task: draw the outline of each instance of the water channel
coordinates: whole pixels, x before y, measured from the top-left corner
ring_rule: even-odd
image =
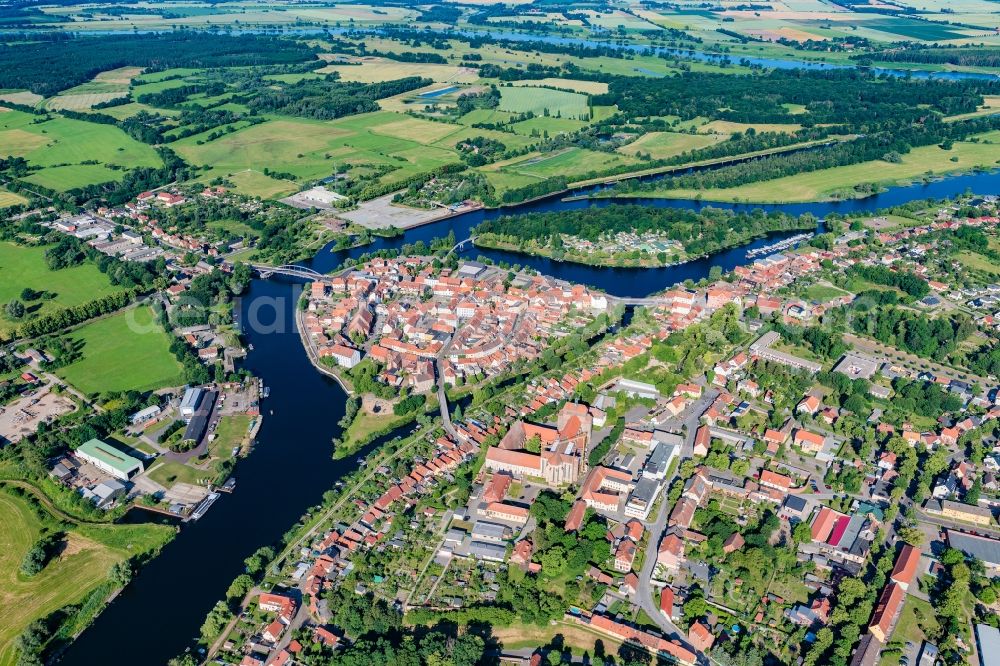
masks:
[[[193,643],[203,619],[216,601],[222,598],[230,581],[243,571],[243,560],[261,545],[277,542],[307,508],[318,504],[324,491],[357,466],[353,459],[332,460],[331,439],[339,434],[337,422],[343,414],[345,394],[335,382],[312,369],[292,323],[299,288],[295,282],[278,279],[254,281],[239,307],[247,342],[254,345],[244,364],[271,389],[270,397],[262,402],[263,423],[253,453],[237,467],[238,486],[232,496],[223,496],[202,519],[185,527],[64,654],[60,663],[68,666],[117,665],[161,665]],[[796,232],[787,232],[675,267],[659,269],[605,269],[504,252],[468,249],[465,254],[525,265],[549,275],[594,286],[620,296],[644,296],[689,278],[700,279],[716,264],[727,270],[748,262],[747,251]],[[871,211],[929,197],[942,198],[972,191],[982,195],[1000,192],[1000,172],[971,174],[897,188],[869,198],[852,201],[759,206],[659,199],[631,199],[619,201],[657,207],[677,206],[695,209],[709,205],[742,211],[757,207],[794,214],[811,213],[820,219],[832,212]],[[478,211],[410,230],[403,238],[377,240],[376,244],[337,253],[325,247],[308,263],[322,273],[333,269],[345,259],[376,250],[447,235],[450,230],[462,240],[479,221],[515,211],[576,210],[590,205],[607,206],[612,199],[567,201],[554,197],[503,210]],[[600,188],[592,188],[572,194],[594,193]]]

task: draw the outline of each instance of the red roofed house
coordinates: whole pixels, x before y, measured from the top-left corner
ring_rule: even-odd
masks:
[[[913,580],[917,572],[920,558],[920,551],[909,544],[905,544],[901,550],[896,560],[895,565],[890,575],[890,579],[898,584],[905,591]]]
[[[816,413],[820,406],[820,399],[816,396],[812,395],[808,395],[801,401],[800,401],[796,407],[796,412],[804,412],[812,415]]]
[[[816,542],[826,542],[838,519],[842,514],[827,507],[822,507],[813,521],[811,529],[812,540]]]
[[[710,448],[710,432],[707,425],[700,425],[696,432],[693,447],[692,455],[704,457],[707,456]]]
[[[761,470],[759,479],[762,486],[772,488],[786,493],[791,486],[791,479],[787,476],[775,473],[768,470]]]
[[[881,642],[886,642],[891,634],[897,617],[905,599],[905,592],[901,586],[894,582],[887,585],[879,599],[876,609],[868,630]]]
[[[668,619],[672,619],[673,615],[674,601],[674,591],[669,585],[665,585],[661,591],[660,600],[660,610]]]
[[[711,648],[714,642],[715,637],[705,625],[699,621],[695,621],[690,627],[688,636],[689,640],[694,647],[700,651],[704,652]]]
[[[670,533],[661,540],[658,551],[657,558],[657,563],[667,569],[675,571],[679,569],[680,565],[684,558],[684,541],[674,533]]]
[[[278,620],[275,620],[267,626],[263,631],[262,635],[264,639],[273,643],[279,640],[286,626]]]
[[[804,452],[811,453],[817,453],[821,451],[825,443],[825,437],[819,434],[803,429],[796,429],[793,440]]]
[[[566,519],[564,527],[566,532],[577,531],[582,525],[587,507],[586,503],[582,500],[578,499],[574,503]]]

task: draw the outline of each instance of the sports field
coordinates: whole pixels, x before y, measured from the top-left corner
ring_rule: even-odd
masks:
[[[69,334],[69,338],[82,344],[82,359],[57,370],[58,375],[86,394],[128,390],[144,391],[184,383],[180,365],[169,351],[170,337],[154,319],[149,307],[143,305],[111,316],[88,323]]]
[[[515,113],[533,112],[537,115],[544,115],[548,110],[548,115],[576,119],[589,113],[587,98],[584,94],[535,87],[500,87],[501,94],[499,109]]]
[[[651,132],[626,145],[619,148],[618,152],[629,155],[647,154],[654,159],[663,159],[676,156],[685,152],[712,145],[726,139],[718,134],[704,135],[694,135],[682,133],[666,132]]]
[[[54,271],[50,270],[44,260],[45,247],[26,247],[0,241],[0,303],[4,304],[21,297],[21,293],[26,287],[46,294],[45,298],[24,303],[31,315],[45,314],[61,308],[74,306],[120,290],[120,288],[111,285],[107,277],[92,264],[87,263]],[[17,324],[0,315],[0,333]]]
[[[0,145],[5,155],[13,155],[25,158],[31,166],[46,167],[26,178],[31,182],[62,191],[85,185],[121,179],[124,171],[112,170],[103,165],[116,165],[126,169],[160,166],[161,162],[152,147],[134,140],[117,127],[58,117],[36,124],[37,116],[17,111],[0,112]],[[93,160],[101,164],[94,165],[80,163]]]
[[[898,164],[880,160],[810,172],[732,188],[688,190],[681,189],[664,191],[644,192],[642,196],[663,196],[671,198],[700,198],[707,201],[776,202],[801,202],[828,199],[839,194],[849,193],[857,184],[872,183],[887,186],[919,180],[926,175],[942,175],[970,170],[976,167],[996,168],[1000,162],[1000,131],[979,135],[980,143],[956,142],[951,150],[944,150],[936,146],[919,147],[904,155]]]
[[[210,166],[212,170],[205,177],[230,174],[250,169],[261,171],[265,168],[294,175],[299,181],[328,177],[338,165],[346,163],[357,166],[389,166],[394,170],[382,179],[390,182],[460,160],[448,138],[452,133],[468,131],[466,127],[422,120],[391,112],[376,112],[326,122],[301,119],[283,118],[246,128],[198,146],[199,135],[178,141],[171,146],[186,160],[193,164]],[[257,182],[246,183],[245,193],[263,196],[276,185]],[[254,185],[266,185],[259,190]]]

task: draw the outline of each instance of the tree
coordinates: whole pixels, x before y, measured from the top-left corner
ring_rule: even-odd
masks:
[[[228,623],[232,618],[232,613],[224,602],[219,601],[208,614],[201,628],[201,635],[205,642],[209,642],[220,634]]]
[[[247,574],[241,574],[234,579],[227,590],[226,595],[227,599],[242,599],[252,588],[254,584],[253,578]]]
[[[25,314],[26,310],[24,305],[18,299],[13,299],[6,305],[5,310],[7,316],[11,319],[21,319]]]

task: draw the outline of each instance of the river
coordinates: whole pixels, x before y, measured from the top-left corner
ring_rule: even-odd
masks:
[[[354,459],[332,460],[331,440],[341,432],[337,424],[343,414],[345,394],[336,383],[312,368],[292,323],[298,294],[296,283],[278,279],[254,280],[239,306],[247,341],[254,347],[243,364],[271,388],[270,397],[262,402],[263,423],[253,453],[237,465],[237,491],[218,500],[202,519],[185,527],[160,555],[141,570],[129,586],[64,654],[60,663],[68,666],[162,664],[194,642],[202,621],[215,602],[222,598],[230,581],[243,571],[243,560],[261,545],[277,542],[309,506],[317,505],[325,491],[356,466]],[[656,269],[608,269],[561,262],[508,252],[466,249],[466,256],[484,255],[495,261],[518,263],[559,278],[591,285],[621,296],[644,296],[689,278],[696,280],[707,276],[713,265],[728,270],[747,262],[746,251],[795,232],[787,232],[675,267]],[[839,202],[759,206],[795,214],[809,212],[820,218],[832,212],[871,211],[929,197],[942,198],[972,191],[981,194],[1000,193],[1000,172],[951,177],[929,183],[893,188],[869,198]],[[402,238],[377,240],[374,245],[337,252],[325,247],[309,263],[314,269],[327,273],[348,257],[453,233],[462,240],[478,222],[515,210],[476,211],[411,230]],[[579,209],[590,205],[605,206],[615,202],[608,199],[567,201],[554,197],[516,207],[518,212]],[[620,201],[648,206],[698,208],[709,205],[746,211],[757,206],[660,199],[629,199]],[[589,188],[572,194],[594,193],[598,188]]]

